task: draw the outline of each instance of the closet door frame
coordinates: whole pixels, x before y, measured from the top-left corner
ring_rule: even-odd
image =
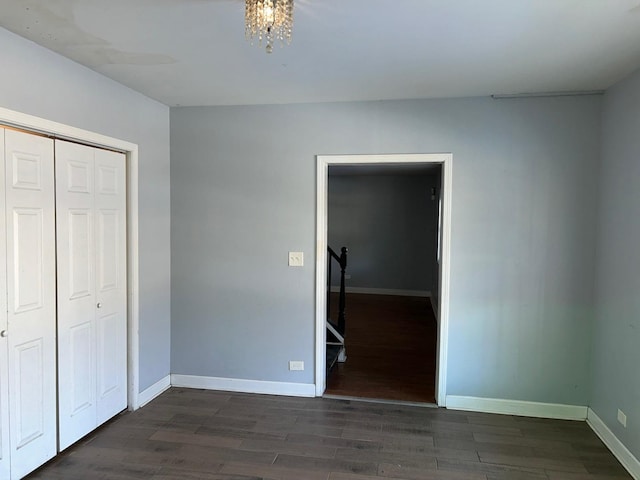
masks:
[[[127,235],[127,398],[128,410],[137,410],[141,405],[139,390],[139,337],[138,333],[139,319],[139,264],[138,241],[138,145],[133,143],[26,114],[0,107],[0,126],[12,127],[45,134],[61,139],[80,142],[89,145],[124,152],[126,159],[126,171],[127,193],[126,203],[127,219],[126,225]]]
[[[0,478],[10,478],[10,458],[9,411],[7,407],[9,403],[8,356],[8,340],[6,336],[0,336],[0,382]],[[5,331],[8,326],[7,299],[7,291],[6,260],[4,252],[0,257],[0,292],[6,292],[0,295],[0,330]],[[5,193],[3,189],[0,196],[0,253],[6,251],[6,225],[5,221],[6,213]],[[5,144],[4,129],[0,129],[0,185],[5,185],[5,170],[4,166]]]

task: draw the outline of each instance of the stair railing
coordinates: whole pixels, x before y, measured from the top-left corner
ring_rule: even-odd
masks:
[[[330,247],[328,247],[329,254],[327,267],[328,271],[327,280],[327,293],[326,328],[333,339],[327,339],[327,376],[336,362],[344,363],[346,359],[345,338],[344,340],[346,324],[345,320],[346,300],[345,275],[347,264],[347,254],[348,250],[346,247],[342,247],[340,256]],[[337,262],[340,268],[340,287],[338,311],[338,323],[336,324],[330,319],[331,311],[331,301],[332,263]]]
[[[346,319],[345,313],[346,307],[346,294],[345,279],[347,264],[347,247],[342,247],[340,256],[330,247],[328,247],[329,256],[328,261],[327,292],[327,318],[330,322],[331,300],[332,264],[334,260],[338,263],[341,272],[340,277],[339,303],[338,316],[338,322],[335,327],[338,332],[343,338],[345,333]]]

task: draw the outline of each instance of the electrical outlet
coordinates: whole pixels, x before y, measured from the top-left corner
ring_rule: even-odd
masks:
[[[618,410],[617,419],[621,425],[626,428],[627,420],[627,418],[625,414],[619,409]]]
[[[289,258],[288,265],[291,267],[302,267],[304,264],[304,257],[303,252],[289,252]]]
[[[304,361],[289,361],[289,370],[292,371],[303,371],[304,369]]]
[[[349,280],[351,279],[351,275],[349,274],[345,274],[345,280]]]

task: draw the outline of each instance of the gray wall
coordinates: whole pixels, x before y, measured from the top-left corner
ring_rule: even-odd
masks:
[[[170,255],[169,112],[168,108],[31,42],[0,28],[0,47],[4,67],[0,76],[0,106],[139,144],[139,236],[140,260],[140,390],[144,389],[169,374],[170,328]]]
[[[603,111],[602,164],[600,175],[600,203],[598,225],[598,259],[596,275],[596,317],[593,338],[591,407],[595,412],[636,457],[640,459],[640,378],[638,371],[640,362],[640,72],[606,92]],[[627,429],[623,428],[616,420],[618,408],[627,414]]]
[[[431,189],[437,186],[437,175],[413,175],[405,174],[383,175],[332,175],[330,170],[328,186],[328,244],[338,253],[341,246],[347,246],[349,250],[347,273],[352,276],[347,282],[348,287],[425,291],[430,291],[437,282],[437,230],[438,200],[431,200]],[[339,285],[339,267],[335,264],[332,285]]]
[[[595,242],[596,174],[599,156],[601,96],[496,100],[489,98],[266,106],[176,108],[171,110],[172,264],[172,373],[311,383],[313,379],[316,154],[448,152],[453,154],[453,181],[450,328],[447,392],[453,394],[584,405],[588,403]],[[305,251],[305,268],[287,268],[287,250]],[[305,360],[305,372],[287,372],[287,360]]]

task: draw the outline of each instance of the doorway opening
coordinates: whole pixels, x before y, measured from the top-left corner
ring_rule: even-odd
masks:
[[[318,156],[316,324],[316,396],[324,394],[395,401],[445,404],[447,334],[448,320],[451,181],[451,154],[413,154],[409,155],[374,155]],[[349,248],[344,279],[339,278],[340,267],[328,274],[327,261],[343,247]],[[338,361],[334,366],[332,351],[337,340],[341,350]],[[342,316],[337,307],[345,303],[347,314]],[[342,330],[335,337],[338,316]]]

